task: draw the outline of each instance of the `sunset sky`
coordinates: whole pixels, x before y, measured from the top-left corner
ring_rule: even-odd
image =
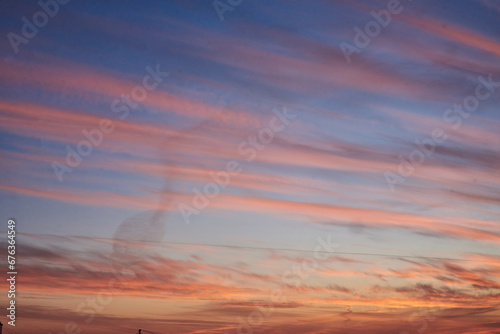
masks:
[[[153,1],[5,0],[0,3],[0,201],[3,265],[7,257],[7,220],[14,218],[17,230],[17,262],[16,327],[7,325],[8,286],[4,282],[0,299],[5,313],[0,315],[5,333],[136,333],[139,328],[152,333],[226,334],[279,333],[340,334],[371,333],[415,334],[500,333],[500,1],[492,0],[311,0],[206,0]]]

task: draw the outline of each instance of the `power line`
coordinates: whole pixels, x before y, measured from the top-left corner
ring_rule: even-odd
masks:
[[[403,258],[432,260],[455,261],[460,261],[469,262],[467,261],[482,262],[476,259],[472,260],[455,258],[409,255],[400,255],[377,253],[349,252],[312,250],[288,248],[276,248],[252,246],[229,245],[223,244],[208,244],[188,242],[164,241],[131,240],[127,239],[122,239],[98,237],[78,236],[71,235],[67,236],[49,234],[23,233],[19,232],[18,234],[37,236],[84,239],[95,241],[97,240],[110,241],[116,241],[149,244],[165,244],[191,246],[199,246],[217,248],[242,249],[248,250],[288,252],[318,253],[329,254],[359,256],[367,256],[384,257],[400,259]]]

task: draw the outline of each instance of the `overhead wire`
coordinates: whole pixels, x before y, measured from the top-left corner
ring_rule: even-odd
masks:
[[[171,241],[167,240],[161,241],[135,240],[97,237],[70,235],[38,234],[39,233],[17,233],[19,234],[50,237],[69,238],[84,239],[96,241],[95,240],[127,242],[143,244],[166,244],[171,245],[194,246],[217,248],[242,249],[246,250],[259,251],[293,252],[312,253],[329,254],[355,256],[368,256],[383,257],[399,259],[414,259],[452,261],[466,261],[482,262],[478,259],[469,259],[445,257],[410,255],[377,253],[361,252],[349,252],[320,250],[313,250],[289,248],[262,247],[256,246],[233,245],[225,244],[214,244],[189,242]]]

